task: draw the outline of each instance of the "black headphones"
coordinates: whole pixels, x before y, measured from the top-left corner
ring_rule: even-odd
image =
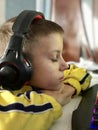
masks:
[[[28,10],[24,10],[26,11],[21,12],[16,19],[14,24],[13,25],[12,29],[14,33],[10,40],[10,41],[7,48],[4,53],[1,59],[0,60],[0,86],[1,84],[3,88],[11,90],[17,90],[21,88],[26,82],[30,81],[32,74],[32,66],[29,60],[25,58],[22,52],[23,44],[23,40],[24,36],[28,31],[33,20],[38,19],[45,19],[43,14],[40,12]]]

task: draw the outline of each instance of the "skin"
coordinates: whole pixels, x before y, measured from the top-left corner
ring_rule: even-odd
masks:
[[[43,92],[54,97],[61,105],[65,105],[66,103],[70,101],[71,98],[75,91],[75,89],[71,86],[62,82],[64,79],[64,70],[68,68],[68,66],[66,62],[64,60],[62,56],[63,44],[63,37],[61,34],[57,33],[51,33],[53,34],[49,34],[47,37],[45,36],[38,38],[41,40],[38,40],[38,44],[34,44],[36,45],[32,48],[29,48],[31,53],[31,63],[32,61],[34,71],[33,74],[31,81],[31,85],[38,88],[42,89]]]

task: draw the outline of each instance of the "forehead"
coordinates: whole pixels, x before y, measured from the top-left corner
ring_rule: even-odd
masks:
[[[47,49],[47,51],[50,49],[57,49],[62,50],[63,46],[63,35],[58,33],[53,33],[46,36],[40,37],[38,39],[38,43],[36,44],[36,48],[41,49]]]
[[[26,51],[25,51],[30,57],[34,57],[33,58],[38,56],[39,57],[47,55],[51,54],[50,55],[54,52],[59,52],[57,51],[62,52],[63,48],[63,35],[59,33],[52,33],[46,36],[41,36],[36,39],[38,40],[33,41],[30,45],[29,43],[27,47],[25,47]]]

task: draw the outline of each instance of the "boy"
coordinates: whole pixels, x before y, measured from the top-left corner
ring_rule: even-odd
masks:
[[[64,32],[62,28],[58,25],[55,23],[51,21],[41,19],[39,20],[35,20],[30,27],[30,29],[27,33],[24,38],[24,46],[23,51],[25,55],[29,56],[31,63],[33,67],[33,72],[32,77],[28,85],[23,86],[20,90],[13,91],[5,90],[1,87],[0,96],[0,130],[4,130],[8,129],[13,130],[45,130],[49,129],[53,122],[59,118],[61,116],[62,112],[61,106],[65,105],[74,96],[80,94],[81,91],[84,90],[89,87],[91,76],[87,73],[85,69],[76,67],[77,66],[71,65],[67,65],[62,56],[63,44],[63,36]],[[0,30],[0,39],[2,44],[0,44],[0,45],[8,43],[9,39],[12,34],[13,33],[11,29],[13,24],[15,20],[15,18],[9,20],[3,25],[2,26]]]

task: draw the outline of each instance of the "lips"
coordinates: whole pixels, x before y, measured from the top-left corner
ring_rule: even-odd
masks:
[[[64,77],[63,75],[60,79],[60,81],[64,81]]]

